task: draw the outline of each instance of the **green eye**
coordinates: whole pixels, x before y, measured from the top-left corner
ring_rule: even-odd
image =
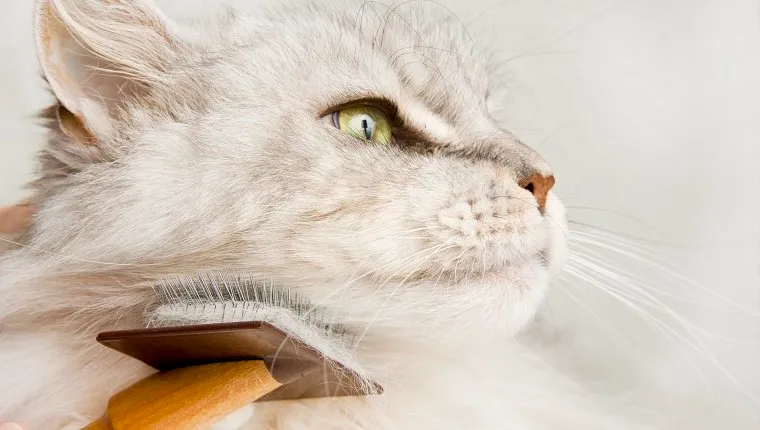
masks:
[[[389,118],[381,109],[366,105],[356,105],[347,107],[339,111],[334,112],[332,117],[335,127],[357,138],[386,145],[391,143],[392,137],[392,129]]]

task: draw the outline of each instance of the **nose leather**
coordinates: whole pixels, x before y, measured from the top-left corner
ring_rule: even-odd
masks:
[[[537,200],[539,212],[544,213],[548,193],[555,184],[555,179],[553,175],[543,175],[539,173],[534,173],[527,178],[519,182],[519,186],[531,192]]]

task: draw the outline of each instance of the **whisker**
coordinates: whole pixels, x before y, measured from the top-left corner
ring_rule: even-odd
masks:
[[[79,258],[35,247],[11,240],[0,237],[0,241],[36,252],[38,252],[62,258],[67,260],[108,266],[131,267],[138,267],[140,268],[145,267],[158,266],[158,263],[118,263],[84,259]]]
[[[656,259],[657,255],[652,252],[622,241],[604,243],[599,236],[592,236],[581,232],[573,231],[572,237],[572,241],[577,241],[584,242],[629,258],[656,270],[664,275],[698,289],[735,308],[755,317],[760,316],[760,312],[735,302],[713,290],[680,274],[664,265],[643,257],[648,255]],[[643,255],[632,252],[634,250]]]
[[[574,266],[570,265],[565,269],[565,273],[587,282],[607,294],[615,298],[632,310],[646,323],[662,335],[671,340],[676,347],[681,351],[680,343],[698,353],[709,362],[746,395],[756,401],[755,395],[726,370],[717,359],[708,349],[702,341],[699,335],[705,336],[710,333],[705,330],[701,329],[658,299],[650,293],[638,288],[627,279],[616,273],[594,264],[582,264],[584,259],[577,254],[571,255],[571,260],[581,266]],[[688,339],[666,323],[660,320],[640,306],[636,302],[662,312],[680,325],[689,335]],[[594,278],[595,274],[611,281],[608,285],[598,279]],[[692,365],[697,365],[688,356],[687,358]],[[700,370],[696,367],[695,371],[701,374]],[[642,296],[633,295],[634,291]]]

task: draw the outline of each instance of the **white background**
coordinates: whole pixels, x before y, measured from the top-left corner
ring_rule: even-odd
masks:
[[[571,208],[572,218],[666,245],[656,247],[660,260],[682,265],[681,272],[712,291],[678,289],[680,295],[693,295],[702,304],[678,309],[710,331],[736,342],[711,345],[711,352],[738,382],[760,396],[760,357],[750,353],[746,340],[758,341],[757,320],[741,318],[716,295],[755,309],[760,301],[760,9],[756,0],[642,0],[620,1],[578,0],[450,1],[444,2],[465,22],[476,40],[497,50],[503,58],[511,58],[514,120],[514,131],[548,158],[557,171],[558,190]],[[40,132],[34,125],[34,113],[49,101],[38,75],[31,34],[32,0],[4,0],[0,22],[0,204],[9,204],[25,196],[21,186],[32,177],[34,153],[40,146]],[[197,11],[212,1],[163,0],[159,3],[182,13]]]

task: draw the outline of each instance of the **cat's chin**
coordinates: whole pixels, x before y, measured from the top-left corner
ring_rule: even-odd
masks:
[[[502,332],[514,333],[520,330],[532,320],[544,298],[550,279],[550,272],[544,260],[538,256],[524,262],[485,272],[476,282],[480,284],[476,288],[482,291],[487,290],[486,295],[491,297],[493,306],[502,312],[496,312],[492,315],[485,315],[485,323]],[[490,307],[486,306],[486,310]]]
[[[500,336],[516,334],[532,321],[545,295],[551,276],[551,272],[542,256],[533,258],[485,271],[471,273],[452,282],[442,282],[434,280],[425,281],[419,286],[428,290],[432,298],[429,308],[422,304],[412,311],[425,327],[436,330],[443,330],[449,335],[457,339],[496,335]]]

